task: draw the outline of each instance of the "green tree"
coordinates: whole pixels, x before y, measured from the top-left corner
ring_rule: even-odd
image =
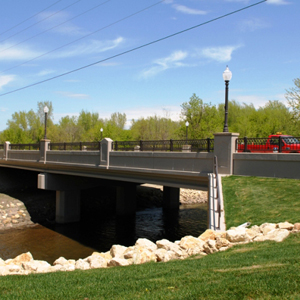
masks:
[[[154,115],[156,116],[145,118],[141,118],[137,120],[132,120],[131,133],[132,131],[132,138],[136,140],[159,140],[176,139],[177,135],[176,133],[179,127],[179,123],[171,120],[170,118],[164,118]]]
[[[293,116],[296,121],[299,121],[300,119],[300,78],[296,78],[295,80],[294,78],[294,84],[295,86],[287,90],[286,91],[285,98],[287,99],[288,105],[292,108]]]
[[[214,132],[220,132],[222,127],[222,118],[220,110],[217,109],[216,106],[202,102],[204,101],[195,95],[197,94],[193,94],[188,102],[184,102],[181,106],[181,117],[183,121],[181,125],[180,135],[183,137],[185,136],[185,122],[187,121],[189,122],[188,133],[190,139],[200,139],[209,137],[213,137]]]

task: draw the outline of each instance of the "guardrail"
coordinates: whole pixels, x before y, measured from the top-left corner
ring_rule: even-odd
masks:
[[[49,150],[61,150],[65,151],[69,150],[86,151],[100,151],[101,149],[101,142],[72,142],[68,143],[49,143]]]
[[[10,151],[11,150],[39,150],[40,148],[40,144],[38,143],[34,143],[36,144],[9,144]],[[4,149],[4,146],[4,145],[2,145],[3,148],[0,149]]]
[[[184,145],[190,145],[191,152],[199,152],[203,151],[208,152],[212,152],[214,149],[214,140],[209,138],[205,139],[193,140],[152,140],[144,141],[146,140],[134,141],[113,141],[113,150],[116,151],[172,151],[182,151]]]
[[[242,138],[238,138],[236,141],[236,152],[254,152],[269,153],[273,152],[284,153],[300,153],[300,137],[284,136],[278,136],[280,137],[262,138],[250,138],[246,137]]]
[[[112,144],[112,150],[117,151],[176,151],[180,152],[183,148],[183,146],[188,145],[191,152],[212,152],[214,149],[214,139],[206,138],[208,139],[190,140],[151,140],[129,141],[114,141]],[[101,151],[101,141],[98,142],[71,142],[53,143],[49,143],[48,150],[73,151]],[[35,144],[10,144],[9,147],[10,150],[40,150],[40,143]],[[0,144],[0,150],[4,148],[3,144]]]

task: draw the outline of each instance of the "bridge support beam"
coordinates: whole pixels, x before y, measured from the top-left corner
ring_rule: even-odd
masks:
[[[130,183],[123,186],[119,186],[115,189],[117,189],[116,196],[116,214],[120,216],[122,215],[126,215],[135,214],[136,210],[136,185]]]
[[[56,222],[59,223],[67,223],[76,222],[80,220],[80,190],[75,190],[59,191],[60,190],[56,191]]]
[[[163,208],[166,209],[179,209],[179,207],[180,201],[179,203],[180,195],[180,189],[178,188],[164,186],[163,191]]]

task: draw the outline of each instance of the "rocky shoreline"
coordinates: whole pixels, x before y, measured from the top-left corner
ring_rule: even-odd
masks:
[[[247,229],[248,224],[246,223],[223,232],[218,232],[208,229],[198,237],[188,236],[183,237],[180,241],[172,242],[165,239],[158,241],[154,243],[146,239],[141,238],[137,240],[134,246],[128,247],[117,245],[113,245],[110,250],[104,253],[95,252],[91,255],[83,259],[76,260],[68,259],[61,257],[54,261],[52,266],[47,261],[34,260],[30,252],[24,253],[12,259],[3,260],[0,258],[0,276],[13,275],[26,275],[36,273],[45,273],[63,271],[85,270],[118,266],[126,266],[134,264],[141,264],[149,262],[165,262],[176,259],[184,259],[190,256],[196,255],[200,257],[220,251],[224,251],[235,245],[270,240],[281,242],[289,235],[300,231],[300,223],[291,224],[286,222],[276,224],[270,223],[265,223],[260,226],[255,225]]]
[[[4,230],[16,228],[20,228],[26,226],[34,225],[35,224],[31,221],[31,217],[28,212],[23,202],[15,198],[9,196],[5,194],[0,194],[0,230]]]

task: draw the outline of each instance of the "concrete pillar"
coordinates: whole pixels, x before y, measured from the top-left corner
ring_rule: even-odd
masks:
[[[46,153],[48,150],[50,142],[50,140],[46,139],[44,139],[40,141],[40,162],[46,163]]]
[[[122,215],[128,215],[135,214],[136,210],[136,185],[134,184],[129,183],[125,185],[117,187],[116,200],[116,214],[121,216]]]
[[[66,191],[56,191],[56,222],[59,223],[67,223],[76,222],[80,220],[80,190],[70,190]]]
[[[4,157],[3,155],[4,160],[7,160],[8,158],[8,154],[10,146],[10,142],[6,141],[4,144]]]
[[[112,145],[113,141],[109,138],[106,138],[101,141],[100,159],[100,165],[103,166],[109,167],[109,154],[112,150]]]
[[[217,157],[218,161],[218,170],[219,174],[225,174],[229,175],[233,174],[233,153],[236,152],[235,147],[235,142],[239,135],[239,133],[235,133],[224,132],[220,133],[215,133],[214,136],[214,153]]]
[[[166,209],[179,209],[179,207],[180,201],[179,203],[180,197],[180,189],[178,188],[164,186],[163,191],[163,208]]]

